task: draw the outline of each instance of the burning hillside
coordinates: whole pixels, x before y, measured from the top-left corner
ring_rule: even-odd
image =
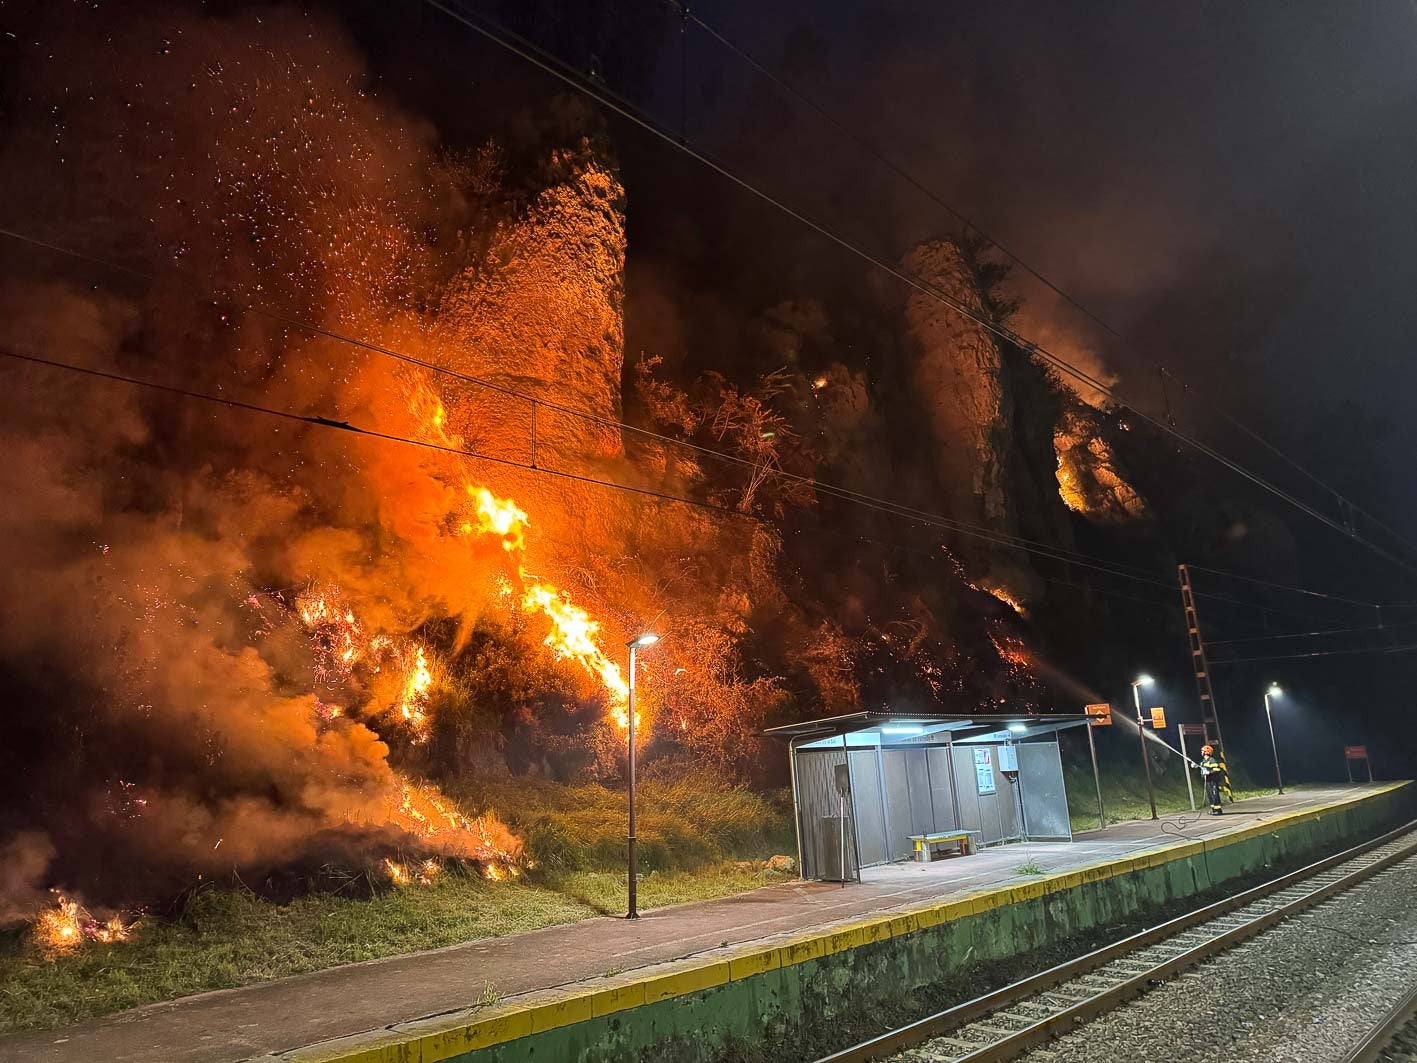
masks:
[[[308,19],[292,13],[171,23],[89,14],[70,27],[57,12],[48,32],[66,43],[63,65],[39,48],[21,75],[32,97],[9,132],[3,160],[21,210],[85,232],[92,251],[154,272],[150,281],[5,249],[0,296],[8,348],[378,428],[437,450],[303,427],[31,368],[7,372],[0,434],[12,457],[0,475],[9,502],[0,518],[0,665],[12,709],[0,788],[0,841],[7,853],[0,916],[99,926],[81,912],[151,901],[201,879],[335,863],[374,867],[396,882],[427,878],[439,856],[474,861],[494,877],[515,869],[520,844],[493,816],[466,817],[428,780],[563,749],[573,765],[617,767],[627,692],[616,654],[635,618],[671,609],[683,631],[719,606],[719,588],[741,585],[732,561],[686,560],[687,544],[731,537],[706,517],[665,514],[647,535],[643,506],[581,481],[547,480],[524,465],[593,477],[629,477],[618,433],[623,222],[619,183],[587,140],[544,150],[540,171],[505,192],[495,147],[456,157],[437,151],[428,130],[367,93],[357,58],[329,26],[295,52],[273,42],[307,40]],[[664,702],[685,741],[721,721],[692,707],[733,688],[731,640],[685,647],[679,672],[702,680],[683,700]],[[410,353],[455,375],[410,367],[329,334]],[[162,57],[138,82],[110,52]],[[670,603],[656,571],[687,581]],[[217,277],[217,293],[182,277]],[[651,666],[645,690],[665,694]]]
[[[465,815],[449,796],[479,772],[613,779],[621,769],[627,706],[623,643],[651,621],[670,636],[645,660],[642,709],[650,755],[685,751],[729,773],[756,766],[756,737],[768,715],[902,698],[937,704],[1038,697],[1015,627],[1034,586],[1027,572],[1001,564],[980,593],[938,537],[921,541],[920,564],[870,553],[818,502],[811,477],[834,462],[867,489],[891,462],[885,419],[862,371],[810,355],[825,334],[826,312],[808,304],[772,308],[760,333],[780,363],[733,381],[718,370],[655,375],[656,358],[624,371],[625,192],[592,120],[563,105],[512,146],[443,147],[428,126],[381,99],[341,32],[295,12],[154,19],[65,8],[36,15],[37,44],[11,74],[24,88],[0,152],[11,211],[36,221],[41,237],[132,268],[126,273],[7,243],[0,258],[0,346],[206,393],[214,404],[28,366],[8,365],[1,395],[0,672],[10,707],[0,763],[0,923],[42,915],[55,944],[122,933],[116,912],[234,872],[253,882],[334,866],[361,868],[398,885],[434,881],[446,859],[469,861],[493,878],[516,873],[521,843],[494,814]],[[918,367],[901,375],[952,399],[934,404],[932,472],[916,481],[967,518],[1016,527],[998,438],[1013,416],[993,341],[948,327],[914,304],[901,313]],[[1103,458],[1080,438],[1048,461]],[[959,255],[936,245],[930,268],[958,272]],[[841,551],[804,546],[820,529]],[[291,422],[250,406],[326,421]],[[950,391],[970,371],[984,383]],[[660,434],[624,429],[626,416]]]

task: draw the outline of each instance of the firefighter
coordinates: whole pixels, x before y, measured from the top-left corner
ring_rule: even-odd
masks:
[[[1207,744],[1202,747],[1202,759],[1200,765],[1211,815],[1223,815],[1221,803],[1221,790],[1225,781],[1226,771],[1223,761],[1216,757],[1214,746]]]

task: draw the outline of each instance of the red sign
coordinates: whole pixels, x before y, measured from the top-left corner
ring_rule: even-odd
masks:
[[[1085,705],[1085,714],[1095,718],[1089,721],[1090,725],[1094,727],[1103,726],[1108,726],[1112,725],[1110,704],[1104,703],[1100,704]]]
[[[1345,759],[1362,759],[1366,760],[1368,756],[1366,745],[1359,745],[1357,746],[1344,746]]]
[[[1203,725],[1195,724],[1183,724],[1178,725],[1181,734],[1191,736],[1199,736],[1203,737],[1205,732]]]

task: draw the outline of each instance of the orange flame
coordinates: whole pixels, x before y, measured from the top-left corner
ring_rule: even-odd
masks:
[[[106,920],[95,919],[79,902],[58,895],[54,906],[41,912],[36,919],[35,928],[36,938],[44,949],[53,952],[68,952],[78,947],[86,940],[107,944],[125,940],[130,936],[130,928],[119,915]]]

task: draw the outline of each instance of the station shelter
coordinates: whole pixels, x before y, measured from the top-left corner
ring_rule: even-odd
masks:
[[[917,853],[912,837],[956,830],[972,831],[977,845],[989,846],[1014,841],[1072,841],[1058,732],[1089,725],[1086,715],[929,715],[866,711],[774,727],[765,733],[788,741],[801,877],[826,881],[858,881],[863,869],[909,859]]]

